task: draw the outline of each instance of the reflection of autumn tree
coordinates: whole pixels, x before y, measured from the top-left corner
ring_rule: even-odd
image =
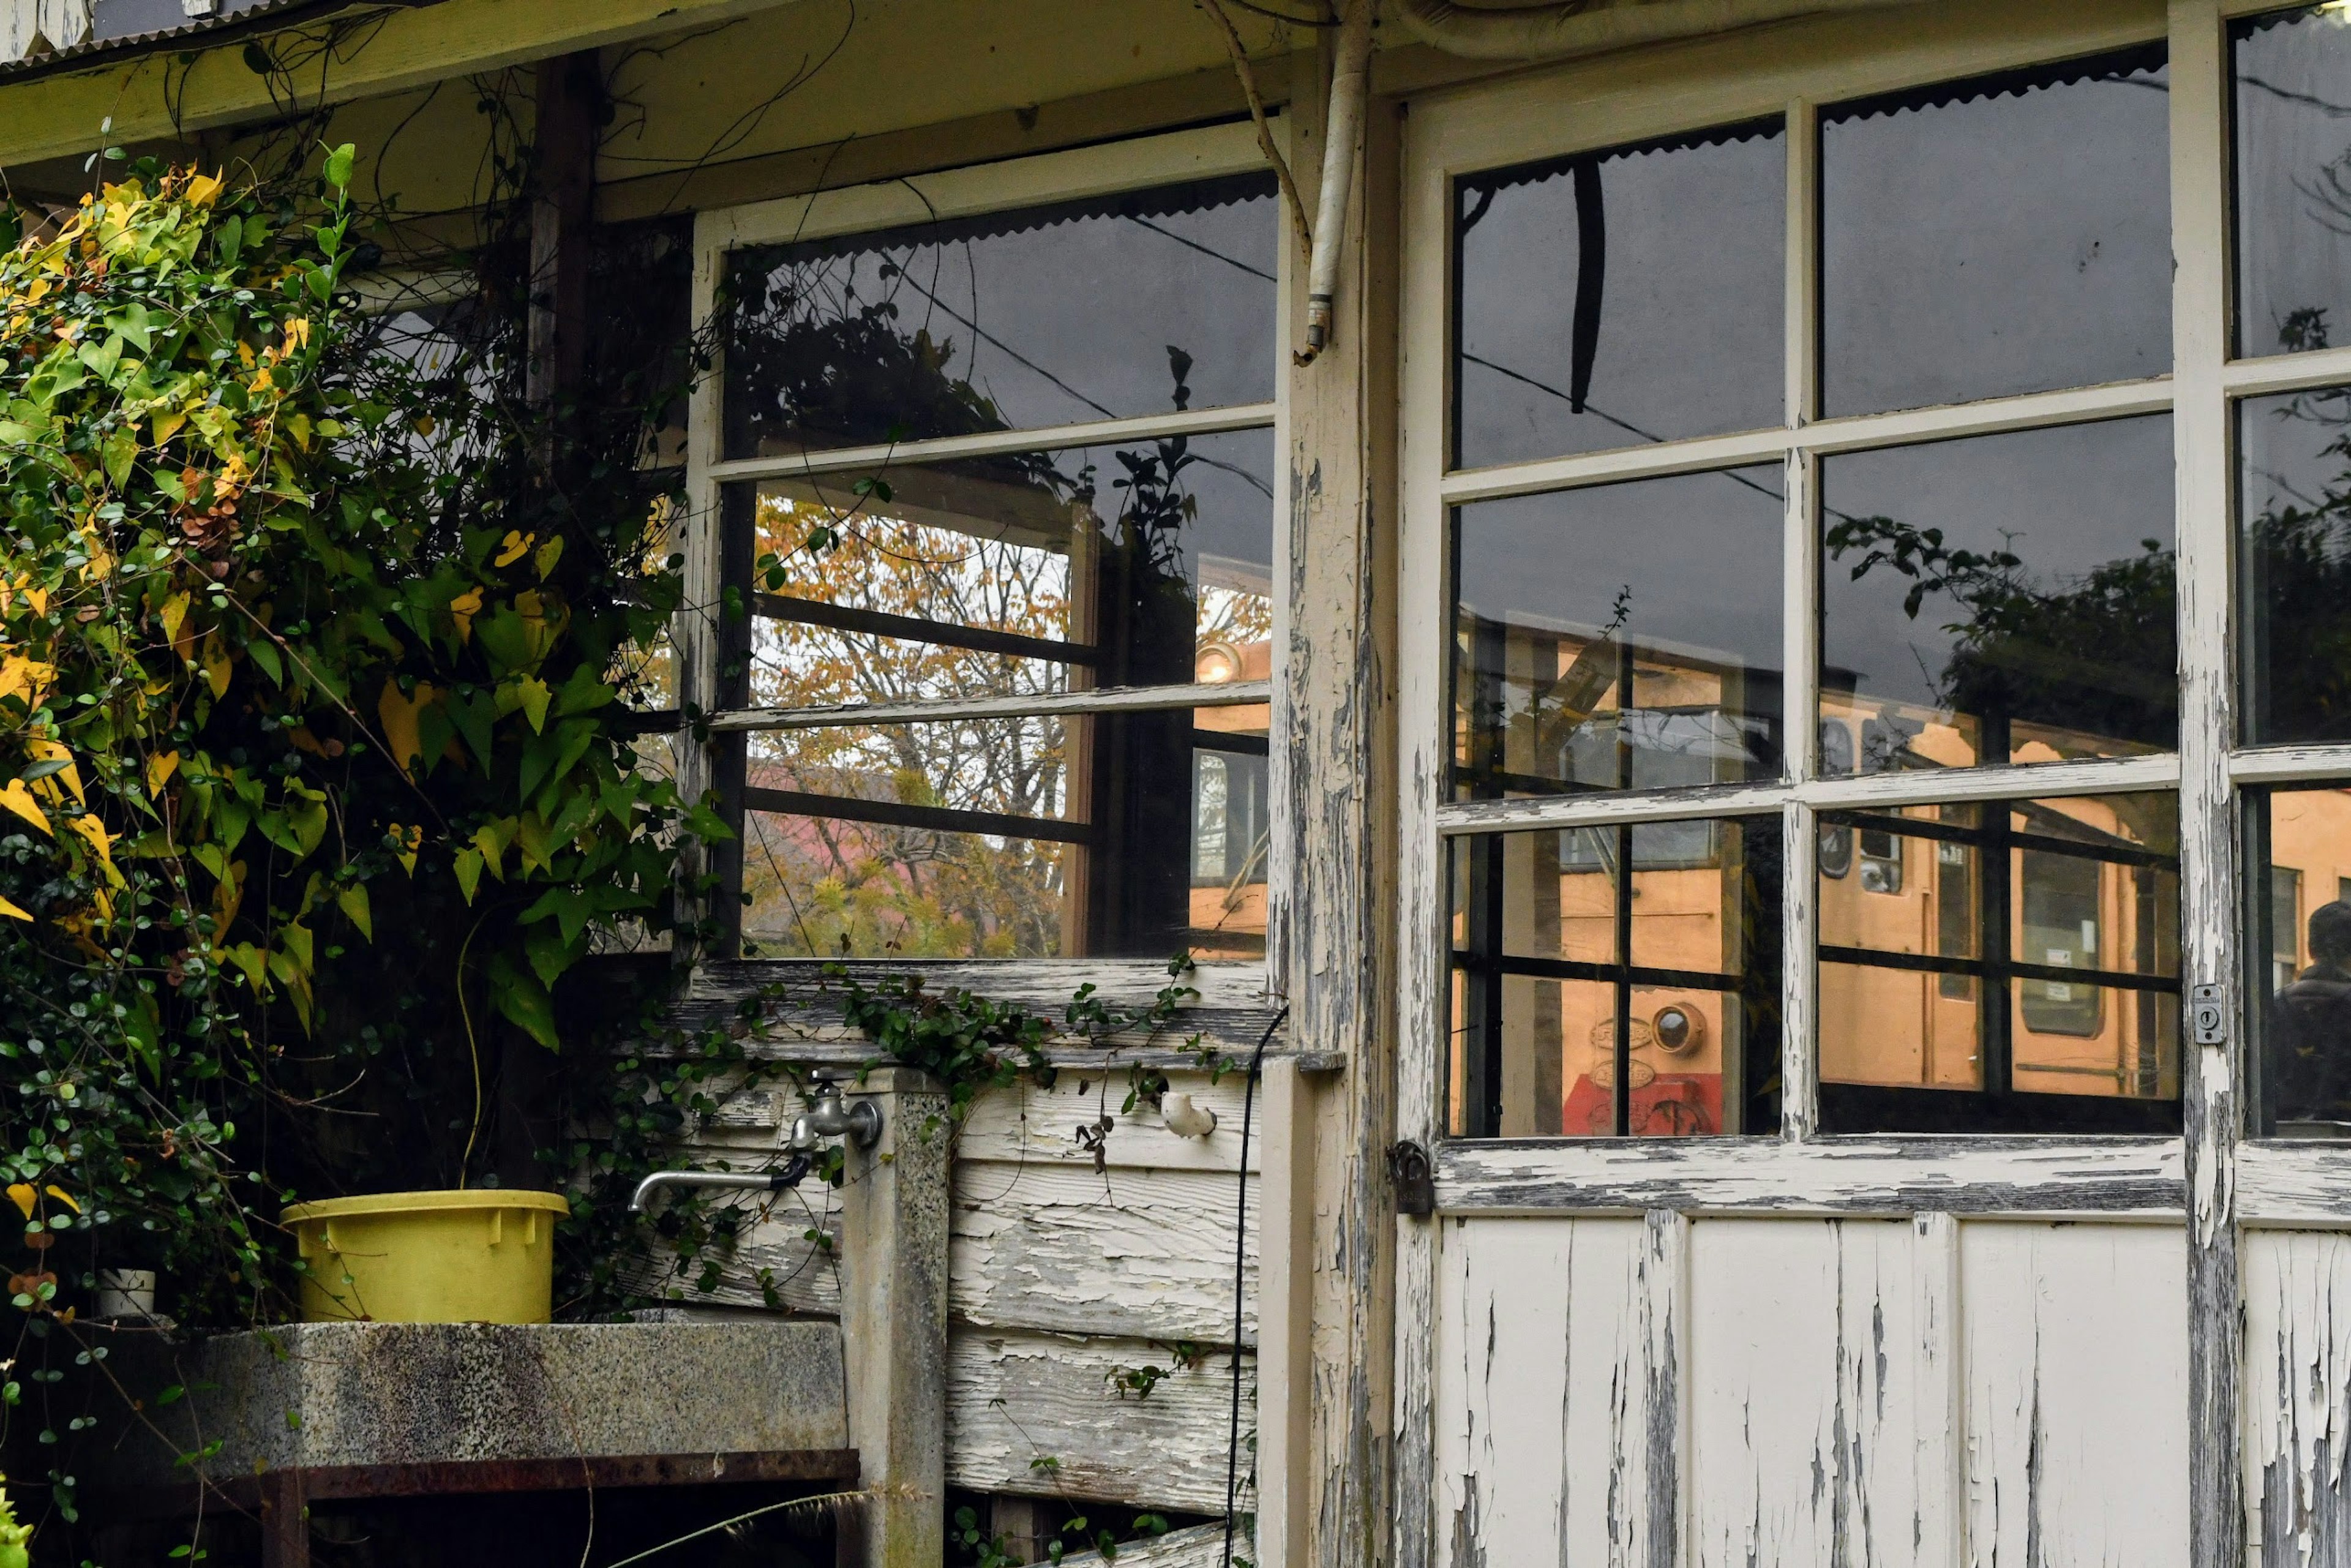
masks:
[[[1917,620],[1930,596],[1942,595],[1963,614],[1944,627],[1955,643],[1941,672],[1932,672],[1938,704],[1952,712],[2033,727],[2062,750],[2068,734],[2084,737],[2083,756],[2119,740],[2165,747],[2176,744],[2176,556],[2158,539],[2143,540],[2140,554],[2101,564],[2077,578],[2044,582],[2009,548],[1980,552],[1948,544],[1943,531],[1876,516],[1838,518],[1826,532],[1828,559],[1849,565],[1855,581],[1878,570],[1909,580],[1903,605],[1906,617]]]
[[[849,508],[778,496],[762,497],[755,522],[758,559],[792,598],[1033,639],[1089,642],[1099,649],[1095,666],[764,618],[754,631],[753,700],[763,706],[792,707],[1038,695],[1066,689],[1075,669],[1088,685],[1188,680],[1197,637],[1258,641],[1270,633],[1270,601],[1239,589],[1195,593],[1186,570],[1185,541],[1199,513],[1186,472],[1200,459],[1181,438],[1110,453],[1108,465],[1082,460],[1066,473],[1041,456],[973,467],[961,480],[1029,493],[1021,515],[1059,519],[1051,532],[996,536],[896,517],[886,485]],[[754,902],[750,928],[795,951],[1029,954],[1059,951],[1067,852],[1033,840],[808,819],[753,821],[745,884]],[[1060,720],[1033,717],[799,730],[754,744],[747,763],[752,786],[1034,819],[1073,816],[1068,730]],[[1188,728],[1178,757],[1164,760],[1188,779]]]

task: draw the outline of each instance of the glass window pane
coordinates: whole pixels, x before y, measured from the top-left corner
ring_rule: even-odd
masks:
[[[1461,1136],[1662,1136],[1778,1133],[1781,831],[1777,816],[1484,835],[1452,841],[1453,1043],[1450,1130]]]
[[[1262,402],[1273,397],[1278,211],[1271,175],[1249,174],[1095,200],[849,237],[743,249],[729,257],[724,387],[726,455],[737,458]]]
[[[2175,561],[2170,421],[2159,416],[1945,442],[1824,459],[1821,744],[1824,773],[2049,761],[2163,750],[2177,745]]]
[[[2244,401],[2238,409],[2240,555],[2239,569],[2245,688],[2244,737],[2248,745],[2341,741],[2351,737],[2351,389],[2335,388]]]
[[[756,681],[774,706],[1267,678],[1272,664],[1272,434],[1261,431],[893,468],[880,476],[794,476],[729,487],[735,570],[747,573],[761,619],[755,635]]]
[[[1693,785],[1776,777],[1782,768],[1782,474],[1776,465],[1643,481],[1468,505],[1455,512],[1455,720],[1457,790],[1465,797]]]
[[[2254,888],[2247,911],[2254,928],[2248,951],[2257,1040],[2256,1135],[2294,1138],[2351,1139],[2351,787],[2332,783],[2248,794],[2247,814]]]
[[[2351,304],[2351,17],[2336,4],[2239,20],[2231,26],[2235,146],[2237,352],[2251,357],[2329,347]]]
[[[2177,798],[2151,793],[1823,813],[1823,823],[1853,835],[1855,871],[1821,865],[1819,1002],[1823,1126],[1832,1131],[2154,1131],[2178,1125],[2179,917]]]
[[[1458,185],[1457,462],[1468,467],[1780,424],[1784,417],[1785,137],[1777,119],[1662,141],[1614,149],[1462,180]]]
[[[970,957],[1090,956],[1247,957],[1264,954],[1270,810],[1265,706],[1103,716],[964,720],[755,733],[742,750],[744,939],[767,955]]]
[[[1830,414],[1863,413],[2158,375],[2169,369],[2171,269],[2168,199],[2167,72],[2161,47],[1948,84],[1825,110],[1821,117],[1823,404]]]

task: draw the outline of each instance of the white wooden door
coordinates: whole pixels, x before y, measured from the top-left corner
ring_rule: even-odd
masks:
[[[2266,8],[2229,0],[1929,3],[1776,26],[1447,89],[1411,102],[1405,137],[1401,427],[1402,1136],[1428,1151],[1436,1212],[1400,1219],[1396,1444],[1399,1562],[1453,1565],[2064,1564],[2351,1564],[2351,1149],[2279,1130],[2257,1043],[2272,1006],[2247,884],[2270,878],[2271,790],[2351,779],[2351,749],[2269,743],[2238,710],[2248,633],[2239,562],[2237,423],[2252,401],[2351,382],[2351,352],[2303,341],[2278,354],[2233,341],[2230,251],[2232,104],[2299,90],[2249,77],[2241,49]],[[2140,420],[2168,432],[2173,536],[2158,549],[2177,581],[2177,741],[2116,749],[1987,756],[1933,770],[1849,771],[1812,738],[1823,695],[1823,528],[1835,464],[1849,454]],[[2157,206],[2168,203],[2168,351],[2146,372],[1865,413],[1823,404],[1823,107],[2084,58],[2119,61],[2095,78],[2158,94]],[[1463,713],[1454,690],[1463,507],[1762,465],[1783,508],[1780,670],[1790,744],[1779,771],[1682,786],[1460,789]],[[2175,1107],[2170,1124],[2133,1133],[2099,1121],[1879,1131],[1820,1049],[1906,1030],[1823,979],[1831,964],[1842,823],[1991,822],[2010,806],[2129,793],[2176,809],[2177,842],[2137,861],[2172,891],[2139,907],[2153,982],[2114,981],[2101,1007],[2143,1009],[2144,1080],[2115,1090]],[[1745,122],[1773,122],[1784,157],[1784,409],[1767,427],[1678,434],[1624,419],[1627,440],[1460,460],[1463,194],[1495,171],[1670,143]],[[1476,919],[1455,883],[1465,849],[1496,834],[1599,833],[1696,821],[1779,823],[1776,1124],[1728,1133],[1727,1089],[1694,1091],[1701,1137],[1630,1137],[1620,1092],[1616,1138],[1573,1136],[1575,1062],[1463,1066]],[[2088,1039],[2112,1017],[2081,1011],[2044,907],[2034,950],[1996,972],[1912,954],[1929,1010],[1984,974],[2027,999],[2003,1051],[2036,1028]],[[1509,973],[1560,986],[1545,1024],[1573,1059],[1585,1035],[1572,987],[1602,987],[1607,965],[1568,951],[1574,901],[1496,935]],[[2008,1088],[2046,1092],[2068,1065],[2002,1057]],[[2082,915],[2091,967],[2117,967],[2113,937]],[[1619,939],[1616,1013],[1641,984]],[[1545,389],[1583,407],[1590,350],[1574,376]],[[2281,985],[2313,956],[2284,941]],[[1632,1025],[1610,1016],[1622,1075]]]

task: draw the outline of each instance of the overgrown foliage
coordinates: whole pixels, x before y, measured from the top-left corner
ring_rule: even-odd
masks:
[[[99,1267],[159,1269],[172,1313],[194,1323],[240,1323],[277,1314],[287,1282],[269,1221],[289,1196],[478,1179],[501,1032],[562,1046],[555,987],[601,939],[665,925],[679,838],[726,830],[637,764],[628,689],[678,601],[634,462],[639,416],[522,404],[520,311],[372,312],[354,287],[353,151],[340,148],[314,183],[265,186],[143,164],[67,213],[9,213],[0,267],[0,1045],[20,1092],[0,1098],[0,1167],[27,1209],[29,1261],[10,1268],[27,1333],[65,1330]],[[37,1407],[45,1442],[82,1416]],[[642,1099],[647,1085],[589,1073],[597,1085]],[[45,1393],[7,1381],[8,1403]]]

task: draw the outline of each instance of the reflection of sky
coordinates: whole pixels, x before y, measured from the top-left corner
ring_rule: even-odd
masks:
[[[2232,64],[2236,78],[2239,314],[2241,353],[2275,353],[2285,347],[2280,332],[2292,311],[2324,308],[2334,341],[2351,341],[2351,212],[2329,177],[2351,178],[2351,16],[2332,12],[2276,19],[2259,18],[2236,25]]]
[[[2141,540],[2155,538],[2168,549],[2174,535],[2169,418],[2155,416],[1829,457],[1822,465],[1823,505],[1831,517],[1888,516],[1914,528],[1942,529],[1947,546],[1985,553],[2006,549],[2024,558],[2026,574],[2042,591],[2067,588],[2097,566],[2141,554]],[[1913,580],[1881,563],[1855,583],[1850,559],[1824,560],[1823,662],[1827,672],[1857,672],[1861,689],[1874,696],[1931,706],[1956,640],[1947,629],[1965,614],[1946,594],[1928,594],[1915,618],[1906,617],[1902,604]]]
[[[819,258],[776,269],[776,285],[794,280],[830,319],[885,299],[896,304],[896,328],[910,339],[918,329],[952,350],[940,369],[950,379],[967,380],[996,404],[1006,427],[1023,428],[1166,412],[1174,406],[1169,347],[1192,355],[1188,382],[1195,408],[1251,402],[1272,398],[1277,210],[1270,177],[1242,183],[1259,194],[1193,210],[1084,214],[1017,232],[987,233],[968,224],[941,225],[957,236],[942,245],[908,229],[860,245],[811,246]]]
[[[2340,492],[2351,478],[2351,461],[2333,446],[2351,432],[2351,396],[2336,390],[2248,400],[2239,404],[2239,443],[2242,479],[2241,513],[2246,523],[2294,507],[2307,511],[2325,504],[2330,491]]]
[[[1997,93],[1922,107],[1823,114],[1821,132],[1823,400],[1830,413],[1874,412],[2160,374],[2170,366],[2168,101],[2160,68],[2122,80],[2081,80],[2014,91],[2014,78],[1996,78]]]
[[[1460,399],[1458,460],[1466,467],[1778,424],[1782,417],[1785,141],[1777,132],[1728,144],[1640,150],[1603,157],[1598,170],[1606,231],[1600,326],[1586,413],[1571,409],[1571,319],[1582,259],[1572,178],[1564,169],[1522,183],[1464,182],[1460,200],[1465,220],[1492,192],[1491,202],[1462,235],[1459,275]]]
[[[1724,473],[1681,476],[1473,504],[1459,509],[1458,593],[1463,609],[1478,615],[1590,635],[1614,620],[1619,592],[1626,592],[1625,637],[1635,644],[1656,643],[1737,667],[1776,672],[1781,664],[1782,506],[1779,468],[1766,465]]]

